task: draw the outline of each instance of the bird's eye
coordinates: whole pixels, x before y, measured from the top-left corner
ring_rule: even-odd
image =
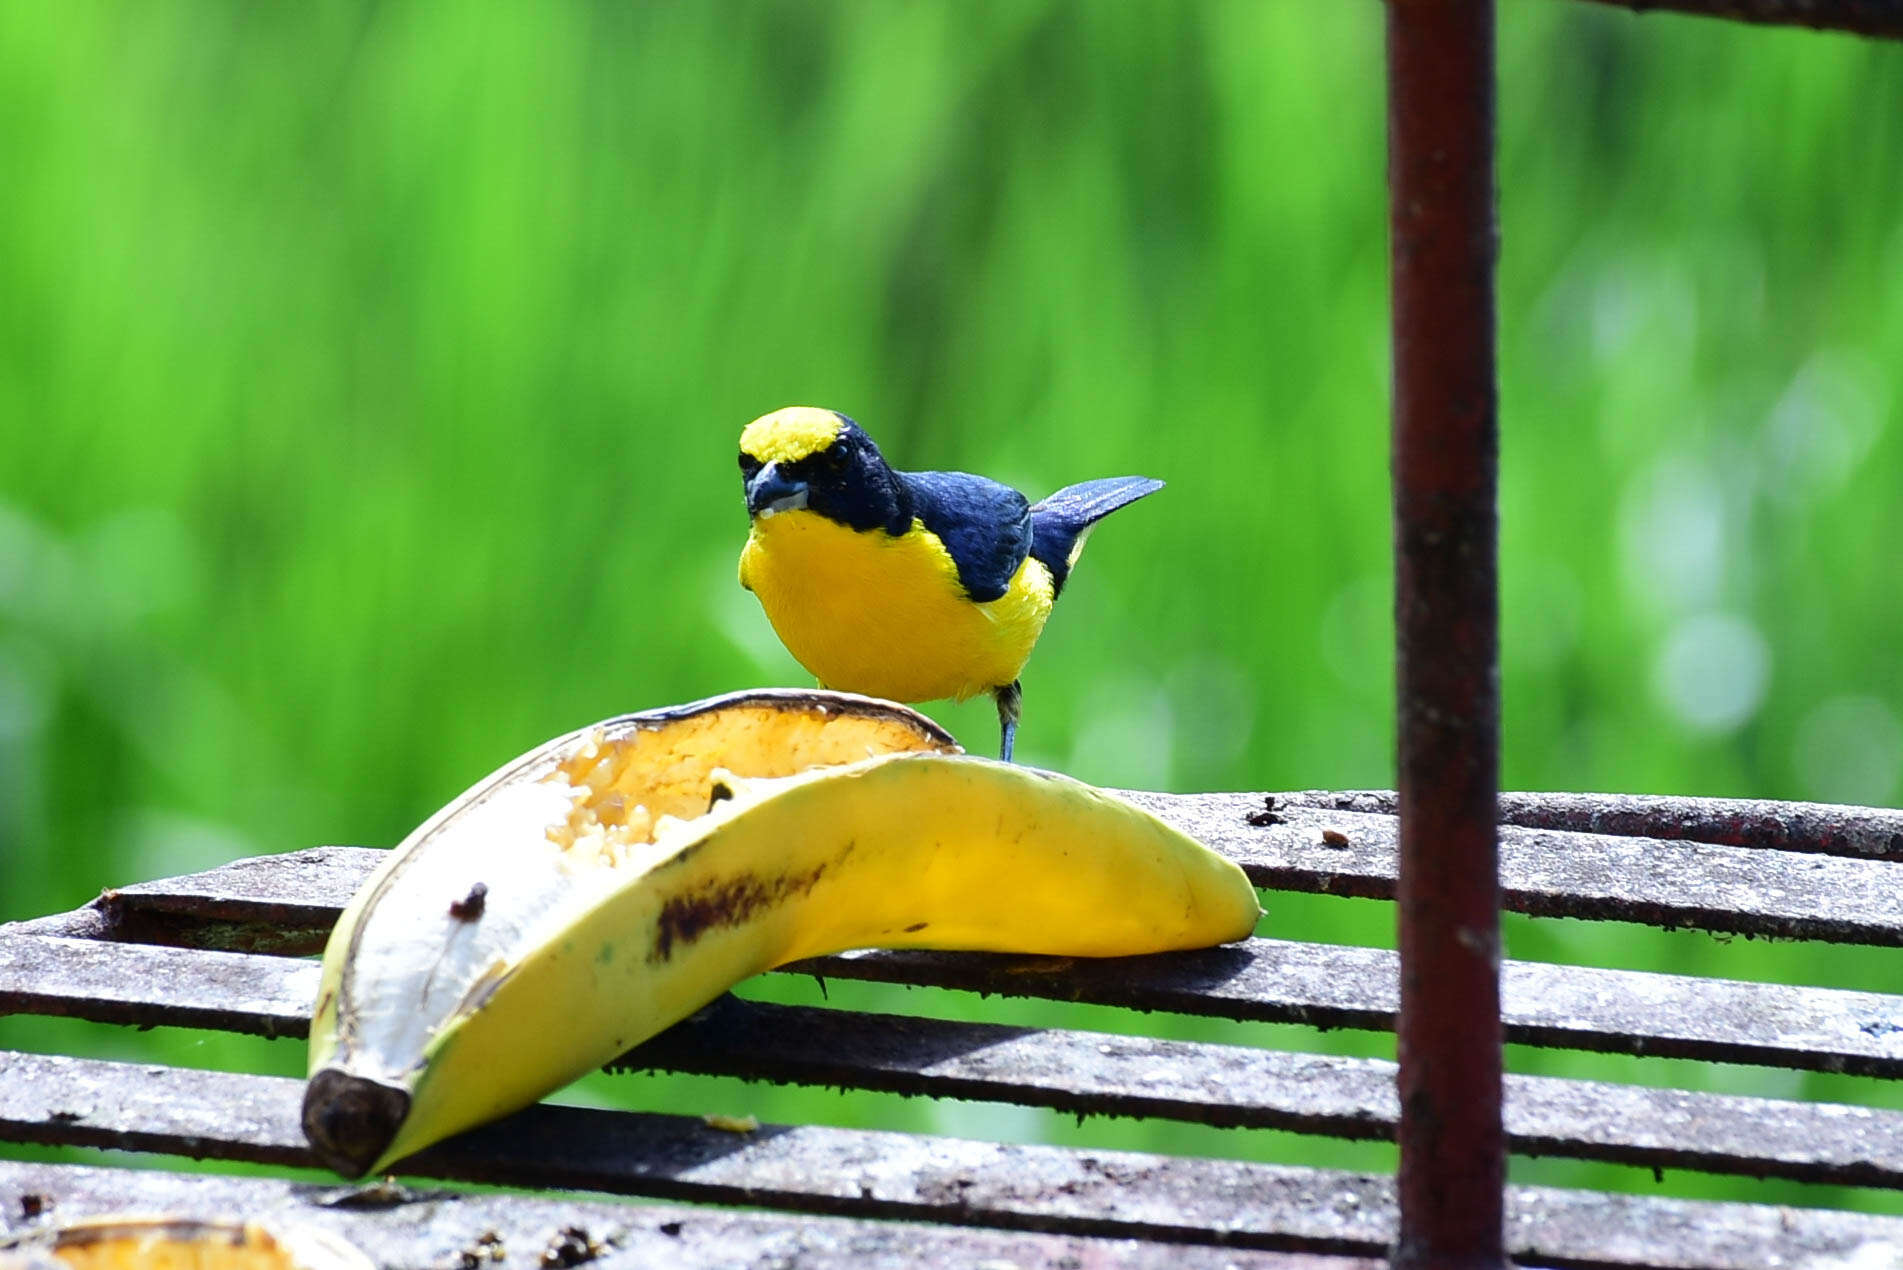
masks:
[[[759,470],[762,465],[757,459],[742,451],[738,457],[738,466],[743,475],[750,476]]]

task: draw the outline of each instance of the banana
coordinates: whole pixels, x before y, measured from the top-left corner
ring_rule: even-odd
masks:
[[[328,944],[312,1029],[303,1126],[320,1160],[353,1178],[538,1099],[704,1006],[741,979],[793,960],[858,947],[919,947],[1077,956],[1115,956],[1200,947],[1247,937],[1260,914],[1253,888],[1236,865],[1134,806],[1062,776],[966,755],[936,726],[905,707],[835,692],[757,691],[614,720],[555,739],[506,766],[437,813],[394,850],[345,910]]]
[[[0,1241],[0,1270],[312,1270],[376,1270],[368,1255],[338,1236],[318,1228],[277,1222],[135,1214],[82,1219]]]

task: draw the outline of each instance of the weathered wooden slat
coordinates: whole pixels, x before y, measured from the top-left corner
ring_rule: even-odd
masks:
[[[1592,0],[1596,3],[1629,9],[1641,14],[1657,11],[1670,11],[1755,24],[1805,27],[1817,30],[1850,32],[1870,37],[1903,40],[1903,5],[1894,0]]]
[[[1847,805],[1732,798],[1556,792],[1509,792],[1499,795],[1500,823],[1524,827],[1895,860],[1903,858],[1903,810]],[[1282,810],[1297,807],[1394,815],[1397,807],[1395,791],[1308,791],[1261,795]]]
[[[1385,1185],[1382,1181],[1202,1160],[1173,1160],[1127,1153],[1088,1153],[891,1133],[776,1126],[741,1134],[712,1128],[693,1117],[611,1112],[541,1105],[434,1147],[402,1165],[405,1174],[498,1184],[584,1189],[668,1199],[755,1205],[852,1216],[943,1221],[1067,1234],[1317,1251],[1378,1252],[1385,1241]],[[56,1056],[0,1053],[0,1136],[16,1141],[69,1144],[301,1166],[314,1165],[298,1122],[303,1083],[283,1078],[144,1067]]]
[[[1508,960],[1501,969],[1506,1039],[1519,1044],[1768,1065],[1891,1077],[1903,1075],[1903,997],[1869,993]],[[793,963],[785,972],[1224,1017],[1244,1020],[1380,1030],[1392,1028],[1399,963],[1392,951],[1256,938],[1239,945],[1153,957],[1093,961],[900,951],[857,952]]]
[[[103,891],[100,903],[148,913],[186,912],[193,916],[236,921],[269,921],[284,925],[331,925],[339,910],[387,853],[377,849],[326,846],[277,855],[248,857],[186,877],[146,881]]]
[[[1777,1066],[1903,1078],[1903,996],[1510,961],[1502,969],[1508,1040],[1523,1044]],[[1084,960],[918,952],[860,952],[795,963],[784,972],[1261,1021],[1379,1030],[1392,1026],[1398,968],[1394,954],[1385,950],[1255,939],[1241,945],[1143,958]],[[302,1031],[315,990],[315,964],[287,959],[0,933],[0,1012],[55,1014],[144,1026],[178,1024],[275,1035]]]
[[[1903,862],[1712,845],[1692,842],[1504,826],[1499,841],[1502,902],[1507,909],[1532,915],[1621,921],[1738,934],[1903,947]],[[1394,895],[1398,823],[1392,815],[1294,806],[1276,811],[1281,823],[1258,826],[1263,797],[1249,794],[1176,795],[1126,791],[1127,798],[1239,862],[1257,886],[1388,900]],[[1340,835],[1336,844],[1321,839],[1325,830]]]
[[[1070,1112],[1170,1118],[1219,1126],[1266,1128],[1350,1138],[1393,1139],[1398,1110],[1392,1062],[1098,1033],[1035,1029],[774,1005],[727,998],[624,1056],[625,1066],[1042,1106]],[[1815,1182],[1903,1188],[1903,1112],[1509,1074],[1504,1081],[1506,1127],[1512,1152]]]
[[[1140,1116],[1361,1138],[1391,1137],[1396,1114],[1391,1063],[1107,1034],[1043,1030],[771,1005],[729,998],[628,1055],[624,1064],[776,1081],[1016,1103],[1082,1113]],[[1846,1184],[1903,1187],[1903,1112],[1509,1075],[1507,1082],[1508,1129],[1518,1153]],[[0,937],[0,1007],[134,1024],[165,1022],[275,1035],[303,1035],[319,972],[315,963],[277,958],[59,939]]]
[[[259,952],[296,957],[321,951],[339,912],[386,853],[359,847],[320,847],[273,855],[244,858],[203,872],[104,890],[97,900],[76,911],[0,926],[0,931]]]
[[[1748,935],[1903,947],[1903,861],[1510,826],[1501,831],[1500,862],[1504,906],[1525,914],[1625,921]],[[108,891],[92,916],[42,920],[38,931],[293,953],[316,951],[326,927],[382,855],[373,849],[329,847],[241,861],[204,873]],[[1396,868],[1397,821],[1386,814],[1292,805],[1276,813],[1278,823],[1261,825],[1262,796],[1249,794],[1176,795],[1128,792],[1127,797],[1237,861],[1259,887],[1391,900]]]
[[[415,1175],[769,1207],[837,1215],[946,1222],[1053,1234],[1377,1256],[1391,1239],[1395,1219],[1390,1178],[1234,1161],[998,1144],[857,1130],[769,1126],[743,1135],[712,1129],[695,1118],[541,1106],[430,1149],[404,1167]],[[42,1055],[0,1054],[0,1133],[14,1140],[179,1153],[196,1157],[310,1164],[297,1123],[302,1084],[290,1079],[145,1067]],[[1509,1251],[1521,1263],[1616,1267],[1768,1267],[1818,1263],[1886,1244],[1903,1248],[1903,1218],[1523,1188],[1509,1196]]]
[[[1013,1266],[1021,1270],[1077,1270],[1127,1266],[1156,1270],[1378,1270],[1373,1260],[1095,1239],[905,1223],[873,1223],[825,1217],[449,1191],[325,1186],[265,1179],[0,1161],[0,1233],[23,1237],[57,1222],[129,1212],[161,1212],[202,1218],[235,1217],[328,1230],[367,1252],[383,1270],[434,1270],[495,1265],[496,1270],[587,1264],[609,1270],[667,1267],[683,1270],[723,1270],[751,1266],[798,1266],[806,1270],[911,1270],[915,1267]]]
[[[34,1014],[144,1027],[181,1026],[272,1037],[307,1035],[321,968],[318,962],[263,955],[55,936],[10,934],[0,928],[0,1014]]]

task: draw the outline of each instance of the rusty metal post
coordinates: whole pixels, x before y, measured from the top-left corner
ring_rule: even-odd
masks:
[[[1409,1270],[1503,1266],[1505,1152],[1502,1127],[1496,810],[1499,746],[1496,477],[1498,450],[1495,356],[1494,16],[1492,0],[1387,0],[1387,35],[1393,373],[1392,468],[1395,535],[1400,862],[1397,894],[1401,975],[1398,1057],[1401,1226],[1392,1262]]]

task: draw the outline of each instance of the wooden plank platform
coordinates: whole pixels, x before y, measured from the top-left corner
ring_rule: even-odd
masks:
[[[1391,1179],[1328,1170],[793,1125],[734,1135],[687,1116],[586,1111],[546,1105],[439,1146],[404,1166],[425,1177],[775,1209],[737,1238],[782,1242],[810,1221],[837,1223],[844,1243],[815,1245],[814,1265],[850,1246],[875,1265],[916,1236],[924,1262],[957,1255],[918,1233],[954,1223],[1028,1264],[1151,1264],[1212,1255],[1348,1258],[1380,1255],[1396,1228]],[[624,1057],[617,1065],[921,1095],[1362,1139],[1392,1138],[1397,1119],[1391,1063],[1223,1044],[724,1000]],[[279,1036],[304,1035],[319,968],[308,958],[381,853],[333,846],[241,861],[204,873],[117,888],[78,912],[0,927],[0,1010]],[[1522,910],[1892,946],[1903,929],[1903,864],[1884,855],[1880,819],[1856,836],[1800,815],[1775,846],[1690,841],[1687,835],[1731,833],[1744,812],[1673,800],[1634,809],[1579,802],[1543,813],[1556,825],[1508,829],[1511,895]],[[1510,961],[1502,967],[1507,1036],[1520,1043],[1848,1072],[1903,1077],[1903,996]],[[1903,1190],[1903,1111],[1510,1075],[1505,1112],[1513,1152]],[[788,972],[1234,1019],[1385,1030],[1394,1022],[1396,962],[1387,950],[1257,938],[1216,950],[1106,961],[911,952],[855,952],[796,964]],[[312,1164],[298,1124],[299,1081],[46,1055],[0,1054],[0,1138],[302,1167]],[[1515,1187],[1508,1248],[1521,1263],[1590,1266],[1779,1266],[1836,1262],[1903,1245],[1903,1219]],[[1376,794],[1326,795],[1142,796],[1159,811],[1239,860],[1260,884],[1381,899],[1392,891],[1393,825]],[[52,1169],[63,1194],[94,1195],[97,1171]],[[1647,832],[1637,838],[1573,828],[1584,815]]]
[[[1684,796],[1550,792],[1505,792],[1499,796],[1500,824],[1629,837],[1690,841],[1717,845],[1903,860],[1903,811],[1850,805]],[[1394,791],[1309,791],[1264,795],[1283,808],[1302,807],[1396,815],[1397,803]]]
[[[413,1156],[404,1172],[424,1177],[769,1207],[794,1211],[1186,1245],[1376,1256],[1390,1244],[1397,1221],[1390,1178],[1234,1161],[1006,1144],[861,1130],[765,1125],[748,1134],[711,1128],[697,1117],[603,1111],[543,1104]],[[145,1067],[60,1057],[0,1053],[0,1133],[22,1140],[63,1142],[285,1165],[314,1165],[299,1124],[301,1080]],[[1509,1196],[1509,1253],[1524,1264],[1621,1267],[1746,1267],[1803,1265],[1883,1247],[1903,1249],[1903,1219],[1518,1187]]]
[[[1085,1114],[1158,1117],[1225,1127],[1270,1128],[1348,1138],[1392,1138],[1396,1115],[1392,1064],[1380,1061],[1088,1032],[1038,1029],[766,1004],[729,997],[627,1055],[617,1064],[799,1084],[1007,1102]],[[1507,1081],[1508,1129],[1515,1151],[1659,1167],[1808,1181],[1903,1188],[1903,1112],[1511,1075]],[[0,936],[0,1006],[134,1025],[183,1025],[269,1036],[305,1035],[320,968],[311,961],[65,938]]]
[[[1504,909],[1533,915],[1618,920],[1735,934],[1903,947],[1903,920],[1894,898],[1903,892],[1903,861],[1871,855],[1851,856],[1704,843],[1687,838],[1656,838],[1503,825],[1499,833],[1499,869]],[[1278,824],[1252,824],[1266,809],[1263,794],[1176,795],[1127,791],[1123,795],[1239,862],[1259,887],[1393,899],[1399,824],[1393,814],[1277,804]],[[1342,842],[1321,839],[1331,829]]]
[[[1903,890],[1903,850],[1891,850],[1893,813],[1866,812],[1857,833],[1819,829],[1809,837],[1787,827],[1773,836],[1790,845],[1776,848],[1706,843],[1689,836],[1702,830],[1727,837],[1733,822],[1708,813],[1708,825],[1692,819],[1692,806],[1710,801],[1684,799],[1673,837],[1633,837],[1620,834],[1506,826],[1501,834],[1501,875],[1505,908],[1534,915],[1616,920],[1755,936],[1903,946],[1903,918],[1895,899]],[[1347,809],[1298,804],[1259,794],[1180,795],[1125,791],[1123,795],[1237,861],[1258,887],[1381,899],[1393,898],[1397,841],[1394,815],[1359,809],[1381,801],[1373,795],[1343,796]],[[167,917],[205,924],[256,925],[281,942],[326,927],[326,915],[346,902],[367,868],[362,848],[328,847],[274,859],[301,873],[303,889],[291,893],[266,867],[245,862],[167,882],[120,888],[102,896],[102,910],[119,921],[147,920],[161,933]],[[1655,826],[1636,812],[1612,823]],[[279,943],[265,951],[298,952],[296,943]],[[1870,847],[1867,852],[1845,853],[1845,841]],[[1338,833],[1340,842],[1322,840],[1324,830]]]
[[[1521,1044],[1801,1068],[1895,1078],[1903,1075],[1903,996],[1508,960],[1504,963],[1502,991],[1508,1040]],[[1196,952],[1098,962],[921,952],[860,952],[799,962],[784,972],[895,983],[1328,1028],[1391,1029],[1397,1000],[1398,962],[1388,950],[1255,938],[1241,944]],[[109,892],[94,909],[1,929],[0,992],[31,992],[6,936],[84,929],[95,936],[59,952],[74,975],[83,961],[111,956],[95,939],[153,939],[165,944],[252,947],[274,942],[256,931],[304,931],[302,937],[277,939],[275,951],[316,951],[339,911],[381,855],[372,849],[329,847],[246,860],[223,869]],[[162,979],[127,967],[104,970],[91,1017],[150,1025],[158,1015],[139,1012],[141,997],[166,991]],[[1865,870],[1884,869],[1898,876],[1856,874],[1842,883],[1870,902],[1889,905],[1885,922],[1903,928],[1903,864],[1855,861]],[[1297,874],[1283,878],[1287,889],[1332,890],[1338,875]],[[88,998],[76,991],[33,1007],[54,1013],[76,1012]],[[194,1011],[210,1000],[150,997],[153,1006]],[[1623,868],[1621,855],[1603,847],[1594,856],[1609,873]],[[109,1004],[115,975],[124,985],[119,1015]],[[303,1008],[301,1002],[279,996],[284,1014]],[[1214,829],[1216,848],[1241,854]],[[1870,898],[1868,887],[1893,884],[1898,888]],[[185,962],[177,973],[203,978]]]
[[[586,1264],[608,1270],[667,1267],[683,1270],[779,1266],[816,1270],[904,1270],[933,1266],[1066,1270],[1116,1266],[1150,1270],[1377,1270],[1376,1261],[897,1223],[872,1223],[835,1218],[456,1191],[441,1188],[365,1187],[0,1161],[0,1230],[20,1237],[63,1220],[135,1211],[250,1218],[321,1228],[345,1238],[387,1270],[549,1270]]]

